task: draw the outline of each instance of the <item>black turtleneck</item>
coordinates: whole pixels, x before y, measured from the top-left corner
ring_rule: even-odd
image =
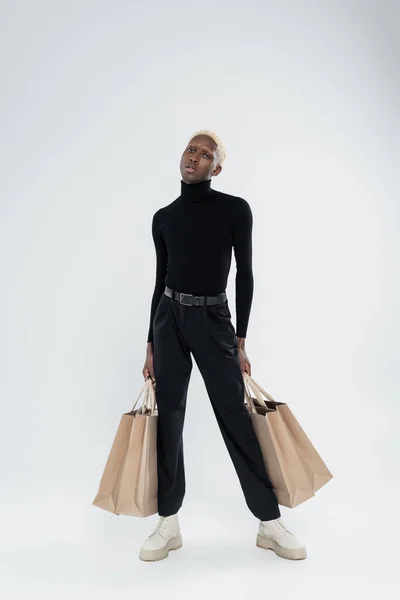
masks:
[[[156,309],[166,285],[176,291],[198,295],[214,295],[225,291],[230,268],[233,247],[237,267],[235,283],[236,333],[237,337],[246,337],[253,295],[252,250],[252,231],[253,219],[250,205],[242,198],[211,189],[211,179],[188,185],[181,179],[181,195],[171,203],[161,208],[153,215],[152,232],[156,254],[156,279],[152,300],[148,341],[153,343],[153,330],[152,325]]]

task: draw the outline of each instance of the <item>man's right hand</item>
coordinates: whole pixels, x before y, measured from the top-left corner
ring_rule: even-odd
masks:
[[[148,342],[147,344],[146,357],[142,373],[145,379],[149,378],[150,376],[154,382],[155,380],[153,365],[153,346],[152,342]]]

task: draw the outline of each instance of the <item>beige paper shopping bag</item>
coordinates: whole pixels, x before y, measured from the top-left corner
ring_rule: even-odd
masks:
[[[287,404],[282,402],[278,402],[250,376],[245,373],[246,380],[249,386],[254,392],[257,402],[265,408],[274,409],[278,412],[290,435],[297,453],[310,481],[312,489],[314,493],[334,477],[329,470],[325,463]],[[266,397],[262,398],[261,394]]]
[[[311,498],[314,494],[315,488],[318,489],[333,477],[301,427],[286,404],[277,402],[244,371],[245,395],[246,405],[251,415],[252,421],[263,455],[266,468],[278,500],[279,504],[292,508]],[[261,393],[269,400],[263,400]]]
[[[245,405],[250,414],[255,432],[263,455],[265,468],[271,482],[279,504],[291,508],[292,508],[314,496],[309,480],[295,449],[291,438],[279,414],[275,409],[256,405],[253,398],[247,388],[248,384],[245,378]]]
[[[157,451],[156,447],[157,433],[157,416],[155,390],[155,384],[149,377],[145,382],[139,395],[131,411],[122,415],[104,470],[99,486],[99,490],[92,504],[109,512],[140,517],[146,517],[156,513],[158,509],[157,496],[158,487],[157,470]],[[136,404],[144,391],[144,399],[141,408],[135,409]]]

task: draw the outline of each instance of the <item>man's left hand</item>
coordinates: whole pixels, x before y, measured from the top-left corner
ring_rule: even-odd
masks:
[[[246,353],[244,346],[244,342],[245,338],[237,338],[238,344],[238,349],[240,361],[241,371],[242,375],[245,370],[250,377],[251,375],[251,366],[250,361]]]

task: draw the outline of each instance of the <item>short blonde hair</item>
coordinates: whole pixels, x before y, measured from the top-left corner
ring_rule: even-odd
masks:
[[[216,152],[217,160],[216,164],[222,165],[226,158],[226,150],[224,145],[222,141],[218,135],[214,132],[209,130],[199,130],[190,137],[189,142],[195,137],[200,135],[204,135],[209,137],[215,142],[216,146]]]

